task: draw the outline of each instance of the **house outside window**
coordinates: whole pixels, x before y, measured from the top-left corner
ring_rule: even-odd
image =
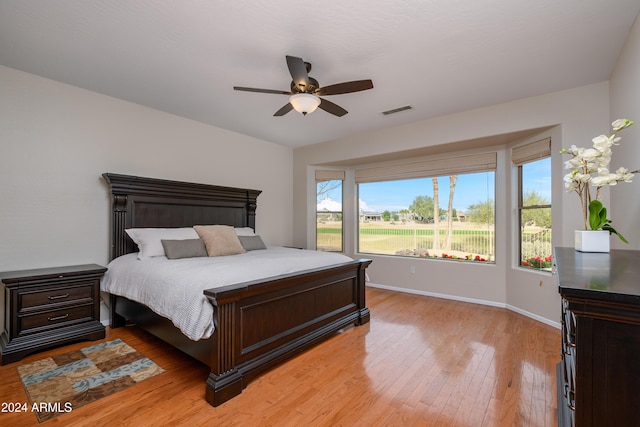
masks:
[[[406,162],[365,167],[355,170],[355,178],[358,188],[358,253],[489,263],[495,263],[495,182],[496,152],[440,159],[417,159]]]
[[[342,206],[343,198],[343,191],[344,171],[328,170],[316,170],[316,250],[320,251],[335,252],[343,252],[343,210]]]
[[[512,153],[513,163],[517,166],[518,176],[518,217],[519,239],[519,266],[531,269],[551,272],[552,266],[552,236],[551,173],[550,140],[549,138],[515,148]]]

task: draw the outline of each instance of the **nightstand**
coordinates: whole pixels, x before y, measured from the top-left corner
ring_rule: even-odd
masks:
[[[100,314],[99,281],[107,269],[97,264],[15,271],[0,273],[0,305],[5,309],[1,321],[0,352],[2,365],[16,361],[34,352],[80,340],[97,340],[105,337],[105,328],[100,322]]]

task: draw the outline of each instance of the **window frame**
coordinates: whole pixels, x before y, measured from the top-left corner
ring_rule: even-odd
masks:
[[[344,171],[324,171],[316,170],[315,190],[316,196],[315,198],[316,202],[316,208],[314,221],[315,225],[315,250],[317,251],[341,253],[345,253],[345,242],[344,209],[344,198],[345,186]],[[339,214],[341,219],[340,220],[341,224],[340,231],[340,250],[323,250],[318,247],[318,228],[319,222],[318,217],[319,213],[335,214]],[[339,211],[318,211],[317,207],[318,203],[318,185],[322,182],[329,182],[332,181],[340,181],[340,205],[342,209]],[[342,177],[338,176],[342,173]]]
[[[522,220],[524,210],[549,209],[553,217],[552,200],[550,200],[548,204],[524,205],[524,178],[523,167],[528,164],[542,160],[548,159],[550,163],[550,173],[552,173],[550,147],[548,152],[545,150],[538,152],[536,156],[523,159],[516,164],[517,170],[517,207],[518,251],[517,267],[525,269],[528,271],[535,271],[551,273],[552,268],[534,268],[527,265],[523,265],[524,256],[523,251],[523,227]],[[535,142],[529,145],[533,146],[535,144],[541,146],[540,142],[545,141],[550,146],[550,139]],[[553,227],[550,226],[551,234],[553,233]],[[554,181],[550,180],[551,184]]]

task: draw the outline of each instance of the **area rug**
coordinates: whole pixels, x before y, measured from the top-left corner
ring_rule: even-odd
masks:
[[[58,356],[43,359],[16,367],[31,404],[28,410],[35,413],[40,423],[122,390],[142,381],[164,372],[162,368],[127,344],[120,339],[101,343]]]

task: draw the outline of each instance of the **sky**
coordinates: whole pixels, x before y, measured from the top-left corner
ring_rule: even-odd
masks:
[[[433,197],[433,186],[431,177],[407,180],[366,183],[359,184],[360,211],[381,213],[387,210],[393,213],[408,208],[417,196],[425,196]],[[495,172],[481,172],[479,173],[458,175],[454,194],[453,207],[458,211],[466,212],[469,206],[495,199]],[[541,161],[524,164],[523,171],[524,191],[535,191],[540,195],[550,201],[551,197],[551,172],[550,161]],[[334,190],[322,198],[331,200],[320,200],[319,209],[340,210],[340,204],[335,202],[341,200],[340,190]],[[441,209],[446,209],[448,204],[449,190],[449,176],[438,177],[439,197],[439,204]]]
[[[417,196],[428,196],[433,198],[433,183],[431,178],[421,178],[408,180],[359,184],[359,199],[364,202],[366,207],[361,206],[362,210],[367,211],[382,212],[386,210],[393,212],[408,208]],[[473,204],[482,203],[495,198],[494,172],[484,172],[482,173],[459,175],[454,192],[453,207],[459,211],[466,211],[468,207]],[[446,209],[448,202],[450,185],[448,176],[438,177],[439,208]]]

